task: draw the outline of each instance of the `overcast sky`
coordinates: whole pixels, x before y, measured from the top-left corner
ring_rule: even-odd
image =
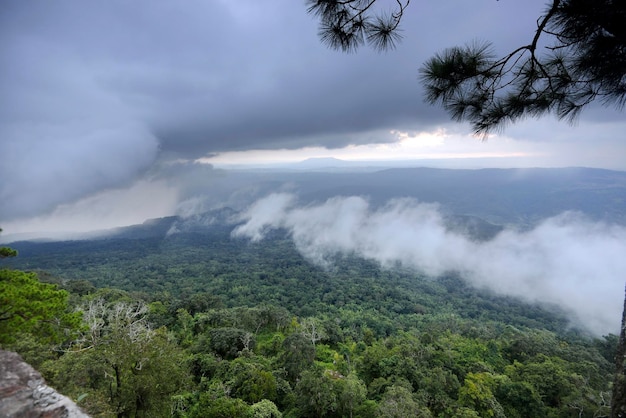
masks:
[[[491,166],[589,166],[626,170],[626,124],[623,112],[591,107],[574,126],[548,118],[523,122],[483,142],[472,137],[467,126],[450,123],[446,114],[425,104],[417,77],[421,62],[443,48],[478,40],[491,40],[501,53],[530,41],[539,15],[544,9],[544,0],[413,1],[402,22],[404,40],[395,51],[380,54],[364,48],[355,55],[328,50],[317,39],[317,22],[307,14],[303,0],[241,0],[27,1],[7,0],[0,6],[0,225],[8,232],[55,223],[89,223],[95,206],[103,212],[96,216],[111,223],[125,224],[173,212],[180,197],[180,178],[173,162],[203,160],[214,164],[274,162],[325,156],[352,159],[458,158],[472,166],[472,157],[489,158]]]

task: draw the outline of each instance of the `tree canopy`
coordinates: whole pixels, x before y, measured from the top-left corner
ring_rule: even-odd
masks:
[[[11,307],[19,316],[0,323],[0,345],[17,351],[40,371],[49,384],[76,401],[92,417],[208,417],[467,417],[490,416],[525,417],[608,416],[617,335],[594,339],[571,328],[563,313],[536,305],[531,305],[466,286],[459,277],[427,278],[409,271],[385,269],[373,262],[349,256],[339,260],[332,271],[308,264],[286,236],[277,234],[260,244],[230,239],[231,228],[211,227],[208,231],[149,237],[56,243],[15,243],[22,256],[2,261],[8,265],[37,268],[41,282],[31,273],[0,268],[0,308]],[[50,338],[49,324],[59,331],[66,314],[80,322],[74,333],[56,332],[64,341]]]
[[[626,16],[626,3],[612,0],[552,0],[542,16],[537,19],[537,28],[534,34],[530,34],[528,44],[522,45],[503,56],[496,55],[490,42],[453,47],[437,54],[425,62],[420,70],[422,83],[426,91],[426,101],[443,107],[454,120],[470,122],[475,132],[482,135],[529,116],[538,116],[551,113],[572,122],[584,107],[595,101],[621,109],[626,101]],[[401,38],[399,31],[400,21],[411,0],[396,1],[394,11],[386,14],[378,13],[374,7],[378,0],[307,0],[308,11],[319,19],[319,35],[322,42],[332,48],[350,52],[366,44],[378,50],[393,49]]]
[[[9,247],[0,247],[0,259],[9,257],[13,257],[17,256],[17,251]],[[1,234],[2,230],[0,227],[0,232]]]
[[[55,285],[40,282],[35,274],[16,270],[0,269],[0,346],[13,342],[25,333],[36,335],[42,340],[59,342],[63,340],[67,331],[76,330],[80,322],[80,314],[76,312],[68,312],[68,292],[60,289]]]

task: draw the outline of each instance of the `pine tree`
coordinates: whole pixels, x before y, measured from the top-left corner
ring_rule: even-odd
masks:
[[[496,56],[489,42],[450,48],[429,59],[420,70],[428,103],[441,105],[455,121],[469,121],[477,133],[483,135],[523,118],[551,113],[571,121],[577,117],[583,108],[595,101],[622,109],[626,100],[626,2],[609,0],[552,0],[546,11],[537,21],[537,28],[528,44],[520,46],[504,56]],[[308,0],[308,11],[320,19],[319,35],[322,42],[335,49],[351,52],[366,44],[378,49],[392,49],[400,39],[399,26],[409,0],[397,2],[393,13],[379,14],[374,7],[377,0]],[[549,46],[540,49],[540,44]]]

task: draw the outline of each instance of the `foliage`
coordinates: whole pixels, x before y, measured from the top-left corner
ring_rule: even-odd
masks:
[[[208,348],[219,356],[229,359],[234,359],[242,350],[250,350],[254,345],[254,340],[252,335],[244,330],[229,327],[227,328],[216,328],[209,331],[209,339]]]
[[[398,418],[409,417],[424,418],[431,417],[430,412],[426,408],[419,405],[410,389],[407,388],[401,385],[394,385],[387,388],[381,400],[379,407],[379,416],[386,418]]]
[[[466,406],[475,411],[482,417],[493,417],[502,418],[506,416],[502,407],[493,393],[496,384],[495,377],[490,373],[469,373],[465,379],[465,384],[459,391],[459,400],[462,405]]]
[[[108,306],[103,300],[93,300],[83,307],[85,321],[89,326],[89,330],[59,361],[47,364],[47,376],[52,383],[64,388],[68,394],[75,396],[86,395],[86,406],[97,409],[104,414],[113,413],[120,417],[151,416],[169,416],[171,397],[185,388],[186,382],[185,358],[183,353],[170,339],[164,329],[153,331],[144,320],[146,311],[145,305],[120,302]]]
[[[314,367],[303,372],[295,388],[297,396],[300,416],[307,417],[321,417],[333,414],[338,408],[338,395],[333,386],[333,379],[320,367]]]
[[[160,302],[164,311],[158,325],[171,325],[166,318],[173,318],[186,300],[196,293],[209,294],[224,306],[209,306],[206,321],[220,326],[242,329],[254,334],[264,329],[286,330],[294,314],[302,318],[325,314],[327,319],[319,318],[327,334],[336,329],[338,318],[341,329],[355,340],[361,340],[366,332],[372,332],[374,337],[386,336],[414,325],[416,321],[430,321],[429,328],[444,328],[453,326],[454,316],[507,323],[511,325],[544,328],[554,331],[566,329],[568,321],[564,314],[538,305],[529,305],[513,298],[498,296],[469,287],[457,276],[452,275],[432,280],[412,271],[382,270],[376,263],[351,257],[338,260],[334,272],[310,264],[297,252],[291,241],[280,237],[253,244],[230,238],[230,230],[213,229],[203,234],[131,240],[110,240],[19,246],[30,254],[11,261],[15,267],[38,266],[55,275],[62,275],[66,289],[75,280],[87,280],[99,287],[98,296],[111,301],[131,296],[120,292],[120,288],[148,302]],[[256,307],[249,312],[227,311],[223,308]],[[432,315],[444,312],[452,316],[431,321]],[[327,338],[343,338],[328,334]]]
[[[230,240],[223,230],[205,234],[161,240],[139,239],[126,246],[122,240],[88,245],[88,251],[72,245],[70,253],[54,252],[54,273],[63,277],[41,276],[74,292],[70,299],[82,314],[84,324],[78,337],[55,354],[41,343],[29,344],[39,337],[39,327],[14,347],[36,359],[47,381],[73,398],[94,417],[171,416],[181,418],[213,416],[272,417],[373,417],[380,416],[453,417],[504,416],[512,417],[561,416],[599,417],[607,415],[616,336],[594,339],[569,328],[563,313],[478,291],[453,275],[430,280],[409,271],[383,269],[372,263],[349,257],[338,260],[334,270],[322,270],[308,264],[280,235],[259,245]],[[35,266],[41,258],[32,257],[26,260]]]
[[[9,247],[0,247],[0,259],[2,258],[13,257],[17,256],[17,251]]]
[[[17,256],[17,252],[16,250],[9,247],[0,247],[0,259],[4,258],[13,257]],[[2,230],[0,227],[0,232],[1,234]]]
[[[76,331],[80,323],[80,313],[74,312],[68,312],[68,293],[54,285],[40,282],[35,274],[16,270],[0,269],[0,345],[4,346],[20,339],[22,334],[30,334],[36,336],[38,341],[52,343],[62,343],[67,337],[67,332]]]
[[[207,417],[218,418],[222,418],[243,417],[250,416],[252,408],[240,399],[227,397],[225,396],[215,398],[208,394],[202,394],[197,404],[193,406],[188,416],[190,418],[203,418]]]
[[[283,350],[279,358],[279,363],[285,371],[287,379],[293,383],[297,382],[303,370],[305,370],[312,365],[315,357],[315,350],[306,337],[298,333],[294,333],[285,338],[283,345]]]
[[[307,0],[308,12],[317,16],[320,20],[319,35],[322,41],[330,47],[336,49],[341,49],[345,51],[353,51],[366,42],[370,45],[379,50],[394,48],[397,42],[401,38],[398,32],[398,27],[405,9],[411,0],[397,1],[394,11],[390,13],[379,12],[372,14],[372,8],[377,0],[349,0],[345,1],[333,0]]]
[[[480,43],[448,49],[429,59],[421,69],[422,79],[428,103],[441,104],[454,120],[470,122],[477,133],[482,134],[525,117],[553,113],[562,118],[574,119],[585,106],[595,101],[621,109],[626,101],[626,35],[623,23],[626,19],[626,7],[624,2],[608,0],[552,0],[547,9],[537,20],[537,29],[529,42],[500,57],[495,54],[490,43]],[[375,0],[309,0],[307,9],[320,19],[320,40],[332,48],[353,51],[366,42],[378,49],[393,48],[397,40],[400,21],[409,2],[398,1],[394,12],[382,17],[374,12]],[[542,44],[547,47],[540,53]]]
[[[367,389],[363,381],[354,372],[343,378],[337,379],[336,384],[339,388],[339,410],[342,416],[352,417],[358,410],[361,405],[366,401]]]
[[[250,418],[282,418],[282,413],[278,409],[274,403],[266,399],[260,401],[251,405],[249,415]]]

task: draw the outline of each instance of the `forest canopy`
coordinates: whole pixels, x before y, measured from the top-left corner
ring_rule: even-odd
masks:
[[[7,276],[27,277],[38,285],[68,295],[66,308],[82,317],[82,325],[72,333],[63,333],[60,342],[37,338],[37,326],[29,331],[32,337],[16,339],[17,330],[4,330],[3,348],[17,350],[40,371],[51,385],[74,399],[92,416],[259,417],[512,416],[607,416],[610,406],[616,335],[593,338],[571,328],[565,313],[476,290],[452,275],[434,280],[406,270],[382,269],[376,264],[352,256],[337,260],[336,270],[328,271],[310,264],[295,249],[293,243],[279,232],[259,244],[230,238],[231,229],[213,225],[205,230],[171,235],[53,243],[14,243],[22,255],[9,261],[13,267],[38,268],[39,274],[4,269]]]

